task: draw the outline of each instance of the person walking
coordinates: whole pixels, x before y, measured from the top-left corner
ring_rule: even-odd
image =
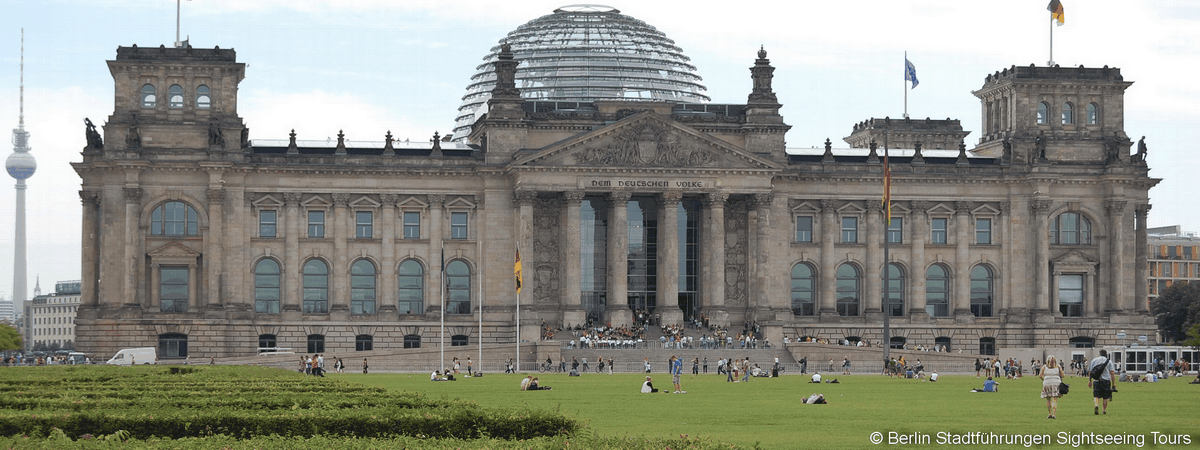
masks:
[[[1047,419],[1056,419],[1057,401],[1060,396],[1061,398],[1060,388],[1064,371],[1059,365],[1055,356],[1049,356],[1046,363],[1042,368],[1038,376],[1043,380],[1041,398],[1046,399],[1048,415]]]
[[[693,363],[692,370],[692,374],[694,375],[698,375],[699,373],[699,358],[694,358]]]
[[[843,374],[845,375],[849,375],[851,371],[851,364],[848,355],[844,357],[843,366]]]
[[[706,356],[703,360],[703,364],[702,365],[703,369],[703,373],[706,374],[708,373],[708,365],[707,358]]]
[[[1109,360],[1107,350],[1101,349],[1098,356],[1090,361],[1088,366],[1089,382],[1089,386],[1093,389],[1094,415],[1107,414],[1107,405],[1112,399],[1112,393],[1116,391],[1113,387],[1113,384],[1116,380],[1116,371],[1110,359]]]
[[[367,360],[367,358],[364,358],[363,365],[363,373],[366,374],[368,373],[368,368],[369,368]]]
[[[980,379],[980,375],[982,368],[981,360],[978,357],[975,361],[975,365],[974,365],[976,372],[976,377]]]

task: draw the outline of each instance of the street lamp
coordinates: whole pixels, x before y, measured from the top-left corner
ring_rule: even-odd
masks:
[[[1125,359],[1127,359],[1127,353],[1125,345],[1125,340],[1127,336],[1124,330],[1120,330],[1120,332],[1115,336],[1121,340],[1121,363],[1119,372],[1124,373],[1125,371]]]

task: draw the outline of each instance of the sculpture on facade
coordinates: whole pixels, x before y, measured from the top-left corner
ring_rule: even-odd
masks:
[[[103,149],[103,140],[101,136],[97,131],[95,125],[91,122],[89,118],[85,118],[85,127],[86,125],[85,133],[87,145],[89,148],[98,149]]]
[[[1142,136],[1137,145],[1137,152],[1134,158],[1135,162],[1145,162],[1147,153],[1147,147],[1144,141],[1146,136]]]
[[[222,132],[216,120],[209,123],[208,134],[208,142],[210,146],[224,147],[225,143]]]

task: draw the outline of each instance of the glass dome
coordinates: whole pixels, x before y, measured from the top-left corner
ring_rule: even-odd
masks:
[[[500,42],[509,42],[517,61],[516,84],[523,98],[536,100],[586,102],[601,100],[651,100],[701,104],[710,100],[695,68],[679,47],[663,33],[644,22],[622,14],[617,9],[599,5],[572,5],[556,9],[553,13],[533,20],[519,27]],[[468,136],[475,120],[486,111],[486,104],[496,83],[493,64],[497,58],[501,45],[495,45],[483,59],[463,96],[453,135],[456,141]]]

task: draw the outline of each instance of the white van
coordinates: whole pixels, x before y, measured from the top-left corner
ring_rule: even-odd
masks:
[[[120,349],[111,359],[106,362],[110,365],[133,365],[156,364],[157,355],[156,354],[156,348],[152,347],[146,347],[144,348]]]

